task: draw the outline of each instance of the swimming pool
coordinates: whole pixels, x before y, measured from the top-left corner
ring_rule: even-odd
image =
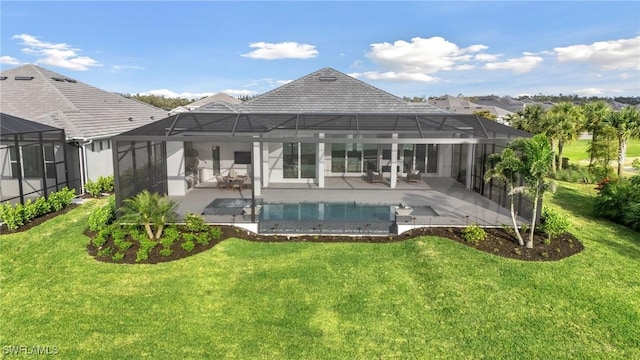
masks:
[[[386,205],[359,204],[351,202],[349,203],[275,203],[263,204],[262,210],[260,216],[260,220],[311,221],[354,222],[387,222],[393,220],[392,206]]]

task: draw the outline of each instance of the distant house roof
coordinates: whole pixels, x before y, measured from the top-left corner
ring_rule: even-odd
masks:
[[[23,134],[32,133],[54,131],[61,131],[62,129],[57,128],[18,117],[3,113],[0,113],[0,134],[4,135]]]
[[[192,103],[186,105],[180,106],[170,111],[171,116],[176,113],[183,112],[192,111],[206,105],[213,103],[236,104],[242,103],[242,101],[227,94],[223,93],[218,93],[206,97]]]
[[[217,137],[226,141],[233,141],[238,138],[251,139],[258,135],[278,140],[282,130],[294,131],[298,137],[298,131],[327,132],[358,136],[363,133],[376,134],[404,133],[423,138],[456,138],[503,139],[531,135],[526,133],[474,115],[453,114],[426,103],[411,103],[333,69],[324,68],[246,102],[237,105],[218,103],[207,104],[196,111],[178,114],[118,135],[122,139],[150,138],[167,140],[177,135],[192,139]]]
[[[127,98],[121,95],[105,91],[68,77],[35,65],[24,65],[0,73],[0,107],[3,112],[44,124],[64,129],[68,137],[74,139],[85,139],[106,137],[144,125],[167,116],[167,112],[151,105]]]
[[[478,105],[491,106],[504,109],[512,113],[523,110],[525,106],[525,103],[507,96],[503,97],[500,97],[493,95],[487,96],[475,97],[469,99]]]
[[[426,101],[432,105],[452,113],[465,114],[473,114],[480,111],[488,111],[499,119],[503,119],[512,113],[512,112],[494,105],[483,105],[472,102],[464,98],[459,97],[455,97],[448,95],[430,98]]]

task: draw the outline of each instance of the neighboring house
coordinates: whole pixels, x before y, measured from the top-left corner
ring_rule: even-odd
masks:
[[[94,180],[98,177],[113,174],[110,138],[114,135],[152,122],[167,116],[166,111],[138,101],[126,98],[118,94],[105,91],[68,77],[35,65],[24,65],[0,72],[0,110],[4,113],[65,130],[67,143],[74,147],[75,153],[68,156],[68,163],[71,173],[78,174],[70,179],[72,186],[81,192],[87,180]]]
[[[326,177],[362,177],[369,171],[386,172],[390,180],[387,188],[396,189],[398,174],[418,173],[421,177],[452,177],[466,186],[492,199],[506,199],[505,187],[486,187],[483,178],[487,155],[500,151],[515,137],[530,137],[528,133],[476,116],[449,112],[426,103],[411,103],[333,69],[325,68],[238,105],[212,103],[193,112],[180,113],[113,137],[117,153],[113,153],[117,203],[145,189],[172,196],[182,196],[191,190],[194,176],[199,181],[208,181],[231,173],[246,174],[250,177],[253,194],[260,197],[262,189],[290,184],[310,184],[324,189]],[[526,216],[526,206],[519,204],[519,215]]]
[[[242,101],[236,98],[230,96],[224,93],[219,93],[206,97],[192,103],[186,105],[180,106],[172,110],[168,115],[174,115],[178,113],[181,113],[195,110],[203,106],[216,102],[221,103],[234,104],[240,104]]]
[[[505,123],[512,112],[496,106],[494,105],[484,105],[475,103],[460,97],[455,97],[448,95],[430,98],[426,101],[432,105],[452,113],[465,114],[472,114],[483,111],[489,111],[492,115],[496,116],[496,120],[500,123]]]
[[[502,97],[493,95],[489,96],[483,96],[470,98],[470,100],[479,105],[485,106],[489,106],[503,109],[510,113],[514,113],[523,110],[526,105],[524,102],[520,101],[508,96]]]
[[[42,196],[46,197],[52,192],[58,191],[65,187],[72,187],[69,179],[78,175],[70,173],[67,164],[68,150],[73,150],[66,144],[64,130],[2,113],[0,113],[0,203],[24,203],[28,198],[33,200]]]

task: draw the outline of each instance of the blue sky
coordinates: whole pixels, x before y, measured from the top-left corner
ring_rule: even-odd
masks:
[[[260,94],[322,68],[331,67],[398,96],[478,95],[567,94],[606,96],[640,96],[640,1],[556,2],[548,1],[526,2],[449,1],[393,2],[366,1],[344,2],[273,2],[269,1],[193,2],[161,1],[62,2],[1,1],[0,69],[5,70],[26,63],[33,63],[108,91],[127,93],[152,93],[170,96],[197,97],[224,91],[235,96]]]

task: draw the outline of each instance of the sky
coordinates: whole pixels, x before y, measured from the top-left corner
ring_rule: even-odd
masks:
[[[0,71],[31,63],[108,91],[133,94],[152,94],[176,97],[198,98],[220,92],[235,96],[261,94],[323,68],[330,67],[400,97],[413,97],[451,95],[476,96],[481,95],[516,96],[528,94],[598,96],[640,96],[640,1],[493,1],[392,1],[321,1],[258,1],[81,1],[2,1],[0,5]]]

